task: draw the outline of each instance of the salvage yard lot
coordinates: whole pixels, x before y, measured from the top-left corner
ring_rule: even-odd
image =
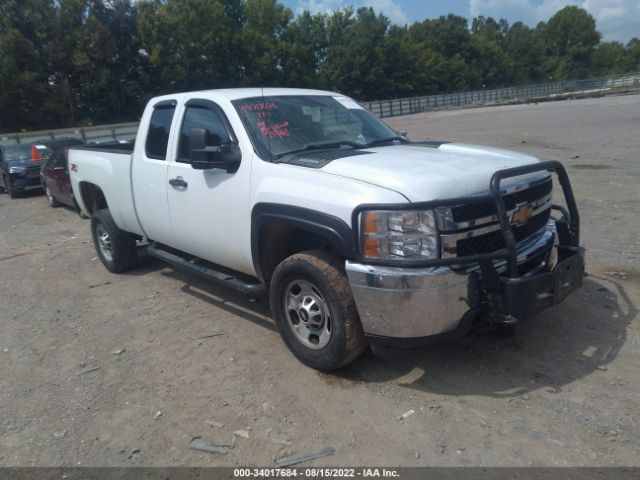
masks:
[[[480,334],[453,345],[442,345],[394,359],[381,360],[368,354],[343,371],[327,375],[306,368],[289,353],[276,331],[263,298],[255,301],[144,257],[139,268],[126,275],[110,275],[97,260],[87,223],[70,210],[49,208],[44,197],[34,193],[16,200],[0,195],[0,465],[273,465],[276,458],[332,446],[335,454],[309,463],[315,465],[638,465],[640,438],[639,330],[640,280],[640,239],[637,216],[640,206],[640,95],[596,99],[439,112],[390,119],[392,127],[408,131],[412,139],[452,140],[504,147],[563,162],[571,177],[582,216],[582,243],[588,248],[586,285],[564,303],[519,326],[513,339]],[[225,456],[188,449],[189,440],[197,436],[207,443],[233,446]]]

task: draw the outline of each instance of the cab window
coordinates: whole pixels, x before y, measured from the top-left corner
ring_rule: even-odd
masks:
[[[145,147],[146,157],[159,160],[166,160],[166,155],[170,130],[173,117],[175,110],[175,102],[164,104],[155,107],[151,117],[149,128],[147,135]]]
[[[218,146],[222,144],[230,142],[231,138],[219,113],[212,109],[199,106],[188,106],[186,109],[181,129],[177,159],[178,162],[186,163],[190,163],[189,154],[189,134],[192,129],[197,128],[202,128],[206,130],[206,146]]]

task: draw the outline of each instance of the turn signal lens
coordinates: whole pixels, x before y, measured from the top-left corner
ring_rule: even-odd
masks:
[[[363,243],[364,251],[364,256],[371,258],[378,258],[380,254],[380,244],[379,239],[375,238],[365,238]]]

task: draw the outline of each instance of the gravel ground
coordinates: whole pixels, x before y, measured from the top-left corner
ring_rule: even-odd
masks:
[[[638,306],[640,302],[639,236],[636,216],[640,202],[640,95],[429,113],[391,119],[393,127],[409,130],[411,138],[451,140],[500,146],[563,162],[568,167],[582,214],[583,243],[588,249],[588,276],[583,289],[558,306],[519,326],[513,339],[486,334],[394,359],[382,360],[367,354],[350,367],[331,375],[321,374],[299,364],[280,341],[263,300],[255,302],[149,259],[129,275],[111,275],[100,265],[90,240],[89,225],[68,208],[49,209],[43,196],[35,193],[14,201],[0,194],[0,466],[37,465],[272,465],[278,457],[332,446],[336,452],[309,465],[473,465],[496,466],[559,465],[638,465],[640,434],[637,415],[640,407]],[[231,446],[226,455],[198,452],[187,447],[195,436],[211,444]]]

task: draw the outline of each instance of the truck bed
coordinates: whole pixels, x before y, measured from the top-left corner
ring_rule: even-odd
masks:
[[[78,150],[92,151],[96,152],[115,153],[132,154],[134,149],[134,142],[127,142],[125,143],[94,144],[88,144],[84,145],[74,146],[73,149]]]
[[[74,195],[81,209],[87,214],[91,214],[88,207],[84,202],[83,193],[83,184],[92,184],[99,187],[108,203],[108,207],[115,222],[122,229],[135,234],[144,235],[144,232],[138,220],[136,212],[131,179],[131,171],[133,143],[122,144],[116,143],[112,144],[84,145],[69,149],[69,160],[71,181]]]

